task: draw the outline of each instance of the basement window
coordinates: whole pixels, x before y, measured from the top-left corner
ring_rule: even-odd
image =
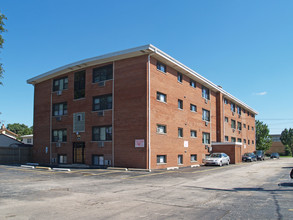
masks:
[[[166,156],[167,155],[157,155],[157,164],[166,164],[167,163]]]

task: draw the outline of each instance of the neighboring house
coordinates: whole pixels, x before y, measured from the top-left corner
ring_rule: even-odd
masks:
[[[205,156],[211,150],[214,143],[218,144],[216,148],[225,151],[226,147],[233,148],[231,152],[237,152],[241,154],[255,151],[255,119],[256,111],[218,86],[152,45],[143,46],[113,53],[84,60],[55,69],[28,80],[28,83],[34,85],[34,156],[35,162],[57,164],[67,163],[72,164],[78,163],[92,165],[99,165],[153,169],[188,166],[201,164]]]
[[[26,145],[19,141],[5,134],[0,134],[0,164],[24,163],[32,161],[31,160],[32,152],[31,145]]]
[[[266,151],[267,154],[270,154],[276,152],[280,154],[284,154],[285,152],[285,147],[282,143],[280,139],[281,135],[279,134],[273,134],[269,136],[272,138],[272,145],[269,150]]]
[[[26,144],[33,145],[33,134],[29,135],[25,135],[21,136],[22,140],[22,143]]]
[[[4,124],[3,123],[0,130],[0,134],[5,134],[5,135],[10,137],[14,139],[15,139],[19,136],[18,135],[11,131],[7,129],[6,128]]]

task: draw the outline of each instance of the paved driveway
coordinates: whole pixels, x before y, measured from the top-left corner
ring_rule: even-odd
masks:
[[[115,170],[74,170],[70,172],[60,171],[52,171],[44,169],[33,169],[10,166],[0,166],[0,219],[293,219],[293,182],[289,177],[289,173],[293,165],[293,158],[283,158],[279,160],[271,160],[218,167],[211,167],[189,168],[171,171],[162,170],[151,172]]]

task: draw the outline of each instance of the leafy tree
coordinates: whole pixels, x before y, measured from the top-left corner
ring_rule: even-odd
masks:
[[[289,131],[287,128],[282,131],[280,139],[283,145],[285,145],[286,149],[286,154],[288,155],[292,155],[293,149],[293,129],[291,128],[289,128]]]
[[[256,120],[256,149],[259,150],[267,151],[271,146],[272,141],[271,138],[269,134],[269,130],[268,125],[258,120]]]
[[[6,31],[6,29],[4,27],[5,23],[4,25],[4,20],[7,20],[6,16],[2,14],[1,13],[0,11],[0,49],[3,48],[4,38],[3,40],[2,33]],[[3,74],[4,70],[2,66],[2,63],[0,63],[0,79],[3,78]],[[0,85],[2,85],[2,83],[0,80]]]
[[[9,124],[7,125],[7,129],[19,135],[19,136],[32,134],[33,132],[33,131],[32,127],[29,128],[28,126],[24,124],[15,123],[13,124]]]

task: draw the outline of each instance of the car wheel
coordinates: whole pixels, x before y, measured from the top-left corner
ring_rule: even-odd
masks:
[[[220,166],[224,165],[222,163],[222,161],[220,161],[219,166]]]
[[[230,160],[229,162],[228,160],[227,165],[229,165]]]

